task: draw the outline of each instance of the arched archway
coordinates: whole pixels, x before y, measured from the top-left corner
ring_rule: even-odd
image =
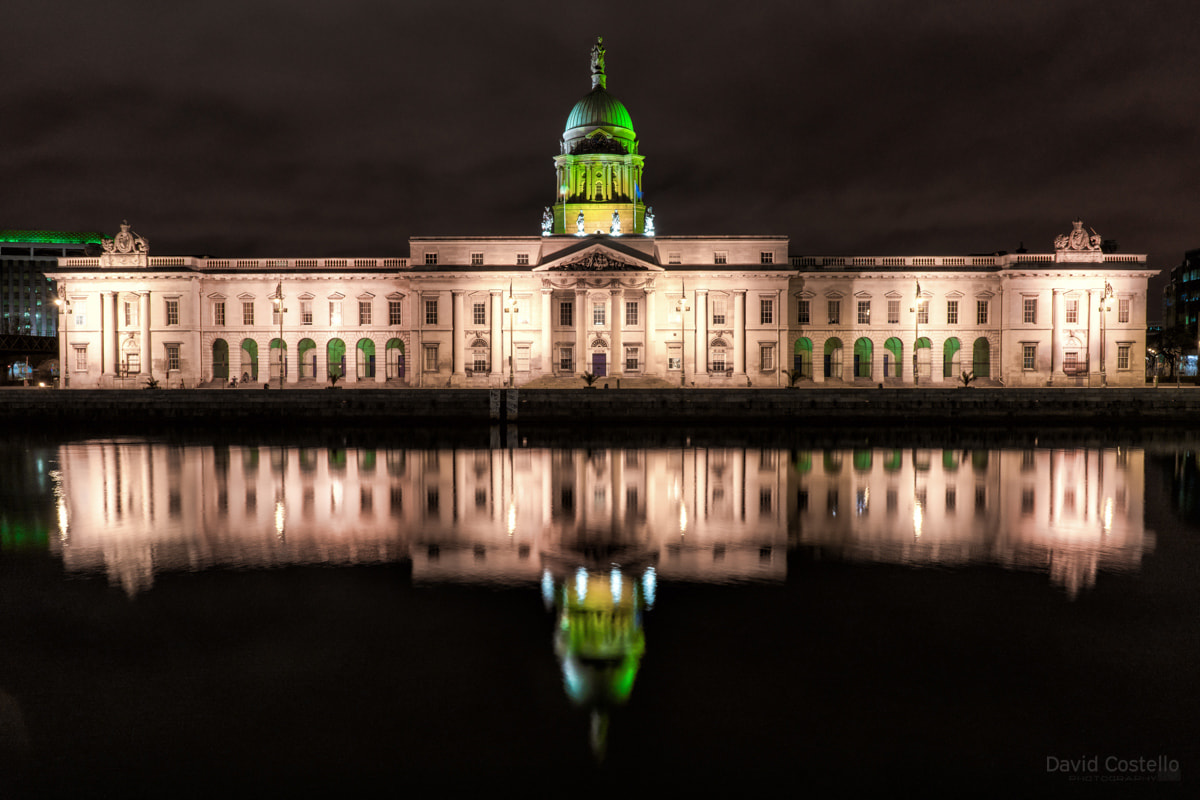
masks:
[[[961,344],[959,340],[954,337],[950,337],[945,341],[943,351],[943,378],[957,378],[961,371],[961,362],[960,358]]]
[[[227,381],[229,378],[229,346],[227,341],[223,339],[215,339],[212,344],[212,360],[213,364],[212,371],[213,380]]]
[[[901,378],[901,372],[903,349],[902,343],[900,339],[896,337],[890,337],[885,341],[884,370],[884,377]]]
[[[812,340],[806,337],[801,337],[795,341],[793,368],[800,373],[801,377],[811,379],[812,377]]]
[[[824,347],[824,377],[842,379],[842,343],[840,339],[836,337],[832,337],[826,340]]]
[[[358,341],[356,348],[357,355],[356,372],[358,380],[369,379],[374,379],[376,374],[375,363],[375,346],[373,341],[368,338],[363,338]]]
[[[327,371],[329,379],[337,378],[341,378],[345,376],[345,342],[339,338],[332,338],[327,345]]]
[[[868,338],[862,337],[856,340],[854,347],[854,377],[870,379],[872,374],[873,342]]]
[[[241,360],[240,379],[244,381],[257,382],[258,378],[258,351],[257,342],[253,339],[247,338],[242,341],[241,346]]]
[[[914,353],[916,361],[916,375],[918,379],[923,378],[928,379],[931,375],[932,345],[930,340],[926,337],[921,337],[916,341]]]
[[[391,338],[386,344],[386,372],[385,376],[388,380],[395,379],[402,379],[405,375],[405,353],[403,341],[398,338]]]
[[[304,338],[298,343],[299,377],[300,380],[314,380],[317,373],[317,352],[315,342],[310,338]]]
[[[988,339],[984,337],[980,337],[975,340],[973,347],[972,369],[976,378],[990,378],[990,343]]]

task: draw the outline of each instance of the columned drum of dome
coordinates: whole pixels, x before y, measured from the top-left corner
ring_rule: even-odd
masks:
[[[561,154],[555,157],[556,185],[552,232],[560,235],[605,233],[643,235],[646,231],[646,208],[643,202],[642,182],[644,159],[638,152],[638,141],[629,112],[619,100],[606,91],[605,50],[599,36],[591,54],[592,90],[577,103],[569,114],[560,145]]]

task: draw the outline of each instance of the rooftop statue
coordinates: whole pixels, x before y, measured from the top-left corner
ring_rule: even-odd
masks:
[[[542,221],[542,235],[547,236],[551,235],[553,226],[553,216],[550,208],[545,206]]]
[[[1101,249],[1102,239],[1092,228],[1091,234],[1084,230],[1082,221],[1078,218],[1072,221],[1073,229],[1070,233],[1057,236],[1054,242],[1055,250],[1088,251],[1097,251]]]
[[[655,219],[653,209],[652,207],[647,207],[645,214],[644,225],[644,235],[649,236],[655,236]]]
[[[148,253],[148,240],[131,231],[131,226],[125,219],[120,226],[121,230],[112,239],[102,238],[102,248],[105,253],[114,254],[130,254],[135,253],[144,254]]]
[[[618,211],[613,211],[612,220],[610,226],[610,235],[617,236],[621,235],[621,221]]]
[[[597,36],[596,42],[591,49],[591,72],[594,74],[603,74],[605,71],[605,56],[606,50],[603,45],[601,36]]]
[[[581,210],[578,215],[576,222],[577,226],[577,235],[583,235],[586,233],[585,228],[585,219],[583,211]]]

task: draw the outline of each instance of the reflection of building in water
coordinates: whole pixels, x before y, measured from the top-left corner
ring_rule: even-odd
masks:
[[[354,564],[412,559],[414,580],[539,581],[545,559],[574,553],[590,559],[635,551],[652,554],[663,577],[694,580],[783,579],[785,572],[786,520],[780,505],[783,457],[777,452],[625,450],[339,450],[263,447],[188,448],[133,442],[97,442],[64,447],[60,453],[64,488],[58,546],[69,570],[102,570],[132,593],[150,586],[155,572],[226,566],[264,567],[314,563]]]
[[[1144,457],[1142,450],[1102,449],[1000,451],[916,450],[865,450],[800,453],[794,458],[790,490],[794,507],[789,510],[789,525],[798,543],[839,553],[849,559],[925,565],[997,564],[1009,568],[1047,570],[1054,583],[1065,586],[1071,595],[1094,583],[1097,570],[1137,569],[1144,550],[1153,549],[1153,535],[1143,528]]]

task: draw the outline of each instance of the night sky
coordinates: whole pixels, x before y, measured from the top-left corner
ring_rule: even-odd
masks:
[[[588,51],[596,34],[605,36],[609,90],[630,109],[646,160],[645,190],[662,234],[787,234],[793,254],[954,255],[1026,248],[1044,253],[1077,215],[1125,252],[1149,253],[1151,267],[1169,268],[1200,243],[1200,166],[1198,162],[1200,7],[1189,2],[809,2],[678,3],[318,2],[314,0],[206,0],[196,3],[9,2],[0,61],[0,227],[113,231],[123,217],[151,241],[152,253],[263,257],[407,255],[409,235],[537,234],[543,206],[554,200],[553,159],[568,112],[590,88]]]

